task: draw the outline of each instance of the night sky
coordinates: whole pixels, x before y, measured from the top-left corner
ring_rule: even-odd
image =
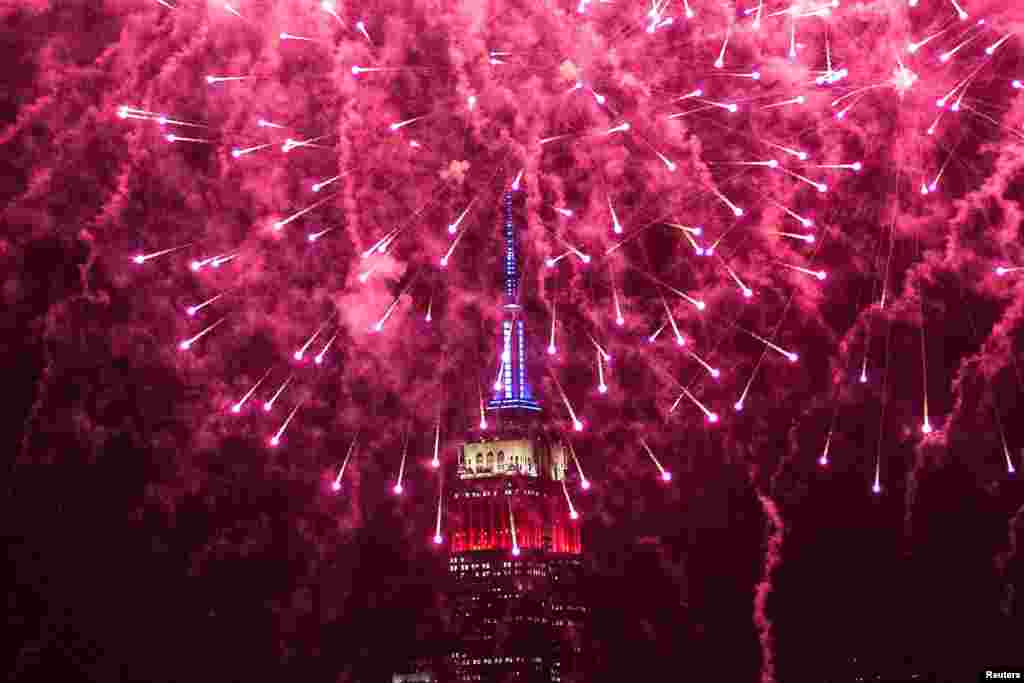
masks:
[[[265,0],[122,0],[29,2],[0,5],[0,330],[7,387],[0,435],[10,446],[3,529],[10,562],[3,658],[12,681],[377,681],[449,646],[445,548],[433,546],[440,477],[454,479],[458,441],[478,426],[500,366],[501,194],[519,187],[524,309],[532,381],[549,423],[565,431],[593,488],[583,492],[574,462],[571,494],[582,519],[591,618],[586,628],[588,680],[838,681],[858,670],[888,680],[974,681],[985,668],[1024,667],[1024,395],[1023,102],[1024,8],[1015,2],[721,2],[388,0],[361,5]],[[429,466],[439,424],[441,473]]]

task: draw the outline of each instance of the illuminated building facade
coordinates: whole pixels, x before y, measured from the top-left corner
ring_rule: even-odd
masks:
[[[449,657],[457,681],[561,682],[579,680],[580,633],[586,609],[580,594],[582,564],[579,522],[572,520],[565,487],[569,452],[559,434],[540,423],[540,406],[535,400],[527,377],[525,332],[521,318],[516,238],[518,192],[507,192],[503,199],[505,285],[501,334],[502,345],[501,370],[488,410],[496,419],[496,427],[473,434],[460,449],[457,483],[449,489],[446,500],[449,524],[449,592],[458,644]]]

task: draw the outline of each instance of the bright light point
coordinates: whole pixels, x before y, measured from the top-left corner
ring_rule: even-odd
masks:
[[[284,40],[288,39],[288,34],[284,32],[283,32],[279,34],[279,38],[280,40]]]
[[[828,462],[828,460],[827,455],[822,455],[818,460],[818,464],[822,466],[827,466]]]
[[[331,487],[334,492],[339,491],[341,488],[341,484],[336,481],[332,483]]]
[[[457,228],[454,224],[450,224],[448,227],[448,233],[453,235],[457,232]]]
[[[820,271],[815,275],[818,279],[824,281],[827,277],[827,273],[824,271]]]
[[[923,423],[922,428],[922,432],[925,434],[929,434],[933,431],[932,427],[929,422],[928,423],[927,421]]]
[[[723,68],[724,64],[723,60],[719,59],[714,62],[714,67],[717,68]]]
[[[373,329],[377,332],[379,332],[382,330],[383,324],[379,322],[375,324]]]
[[[440,463],[438,459],[433,459],[430,465],[434,468],[438,468],[440,465]]]
[[[603,394],[607,393],[608,389],[607,385],[603,384],[602,384],[600,385],[599,385],[598,389],[601,394]]]
[[[547,347],[547,351],[549,355],[555,355],[557,351],[556,347],[554,345],[550,345]]]
[[[279,222],[275,222],[273,225],[273,229],[276,231],[280,231],[283,227],[283,223]]]
[[[263,408],[265,412],[269,412],[272,408],[272,404],[268,402],[263,404]]]
[[[676,341],[677,345],[681,346],[685,345],[685,341],[684,337],[680,336],[676,336]]]
[[[868,379],[866,375],[867,374],[862,373],[859,378],[861,383],[866,383]]]
[[[768,162],[768,166],[771,168],[776,168],[779,166],[779,162],[777,160],[773,159]]]
[[[521,551],[520,552],[520,547],[516,546],[512,548],[512,554],[515,556],[519,556]]]
[[[666,482],[667,482],[671,481],[672,477],[671,473],[667,471],[663,471],[665,472],[662,472],[662,480]]]
[[[801,224],[805,227],[810,227],[813,225],[813,221],[809,219],[799,219],[801,220]]]
[[[695,305],[698,310],[705,310],[706,306],[705,302],[701,301],[697,301]]]
[[[742,289],[742,294],[745,298],[749,298],[753,296],[753,291],[750,289]]]
[[[1002,276],[1006,274],[1007,270],[1006,268],[1002,267],[998,267],[994,269],[997,276]]]
[[[719,419],[719,416],[715,413],[710,413],[707,417],[708,422],[713,423],[717,423]]]
[[[480,423],[479,427],[482,431],[483,430],[487,429],[488,424],[487,424],[486,420],[482,420]]]
[[[742,208],[737,207],[733,209],[733,211],[735,216],[740,217],[744,215],[744,212]]]
[[[619,327],[620,326],[624,325],[625,321],[623,317],[619,317],[617,318],[616,319],[616,323]]]
[[[876,483],[872,485],[872,491],[874,494],[878,494],[882,491],[881,490],[880,484]]]
[[[805,104],[806,100],[805,96],[801,95],[796,97],[796,102],[800,104]]]
[[[204,78],[208,84],[212,84],[216,82],[216,78],[214,76],[208,75]]]
[[[583,429],[583,423],[577,420],[578,421],[575,421],[573,426],[575,431],[582,431]]]
[[[493,386],[495,391],[500,391],[501,387],[502,386],[500,381],[496,382],[495,382]]]
[[[798,156],[798,158],[802,161],[806,161],[808,158],[808,154],[805,152],[800,152]]]
[[[396,484],[393,489],[394,494],[401,494],[403,491],[403,487],[400,485]]]
[[[432,321],[432,317],[430,315],[426,315],[428,316],[425,316],[425,321],[429,323],[430,322]]]
[[[695,250],[696,255],[701,256],[705,255],[705,251],[704,249],[700,247],[696,247]]]
[[[667,169],[671,172],[675,171],[677,167],[675,163],[671,162],[670,162],[666,164]]]
[[[439,545],[442,543],[443,539],[441,535],[435,535],[433,538],[433,542],[437,545]]]
[[[585,479],[584,478],[581,482],[581,488],[584,490],[589,490],[591,486],[589,480]]]
[[[588,255],[585,254],[581,256],[581,259],[583,263],[590,263],[592,258]]]
[[[353,75],[357,75],[361,73],[361,68],[358,66],[352,66],[351,68],[351,72]]]
[[[442,267],[446,267],[448,263],[448,261],[447,257],[442,257],[440,261],[441,268]]]
[[[240,413],[241,411],[242,406],[238,404],[234,404],[231,409],[231,413],[232,412],[236,414]]]
[[[1021,89],[1024,85],[1020,80],[1014,80],[1012,83],[1012,87],[1016,89]]]
[[[279,445],[280,444],[280,440],[278,437],[274,436],[269,441],[270,446],[275,447]]]
[[[968,13],[961,11],[958,15],[960,19],[961,20],[965,20],[969,18],[969,17]]]
[[[737,412],[742,412],[743,408],[743,403],[741,402],[736,402],[733,407]]]
[[[704,251],[704,255],[707,256],[712,256],[714,253],[714,247],[709,247]]]
[[[554,267],[555,263],[554,259],[553,259],[548,258],[545,262],[546,266],[550,268]]]
[[[197,312],[197,311],[196,307],[188,307],[186,310],[186,314],[191,317],[194,317]]]
[[[806,242],[810,243],[814,243],[815,239],[814,235],[808,235],[804,238]]]
[[[312,243],[316,241],[317,239],[317,235],[315,234],[309,234],[307,237],[307,241]]]
[[[165,139],[170,142],[175,142],[176,140],[176,136],[172,134],[165,135]]]
[[[296,351],[293,355],[294,359],[298,361],[300,361],[303,359],[304,355],[301,351]]]
[[[319,355],[318,355],[314,357],[314,360],[315,364],[320,365],[323,363],[323,356]]]
[[[857,161],[852,164],[851,167],[853,170],[858,171],[862,170],[863,167],[861,162]]]
[[[738,105],[734,104],[730,104],[727,109],[732,113],[736,113],[738,110]]]
[[[597,96],[596,94],[596,99],[599,104],[604,104],[606,100],[605,96],[598,94]]]
[[[828,188],[827,184],[822,183],[817,185],[817,189],[819,193],[823,193],[827,192]]]
[[[233,149],[231,153],[233,158],[239,158],[241,155],[241,150],[237,149]]]
[[[792,362],[796,362],[800,359],[797,353],[794,353],[790,352],[787,356],[791,363]]]
[[[710,373],[712,377],[718,379],[721,375],[721,373],[719,369],[711,369]]]
[[[179,344],[179,349],[182,350],[188,350],[191,346],[190,342],[186,341],[184,341]]]
[[[754,80],[759,80],[761,76],[760,72],[755,71],[751,73],[751,78]]]
[[[136,255],[133,259],[134,263],[139,264],[143,264],[145,261],[145,257],[142,255]]]
[[[570,510],[570,518],[576,521],[579,517],[578,513],[574,510]]]

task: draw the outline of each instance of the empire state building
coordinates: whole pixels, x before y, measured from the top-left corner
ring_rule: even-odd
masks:
[[[519,296],[520,272],[518,229],[524,219],[523,196],[516,183],[502,198],[504,283],[499,340],[500,372],[487,408],[489,420],[460,447],[457,481],[446,494],[450,530],[448,595],[454,611],[454,626],[459,641],[449,656],[457,681],[557,682],[578,680],[580,631],[586,609],[579,595],[582,551],[578,518],[565,488],[570,445],[546,423],[529,381],[526,333]]]

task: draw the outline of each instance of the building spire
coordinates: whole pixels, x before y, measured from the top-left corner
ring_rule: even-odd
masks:
[[[499,378],[495,385],[494,395],[488,406],[489,411],[515,408],[540,411],[540,406],[535,399],[527,377],[526,366],[527,355],[519,287],[520,283],[518,247],[518,222],[514,203],[519,193],[520,173],[511,189],[504,194],[502,202],[504,249],[504,290],[502,299],[500,331],[501,346]]]

